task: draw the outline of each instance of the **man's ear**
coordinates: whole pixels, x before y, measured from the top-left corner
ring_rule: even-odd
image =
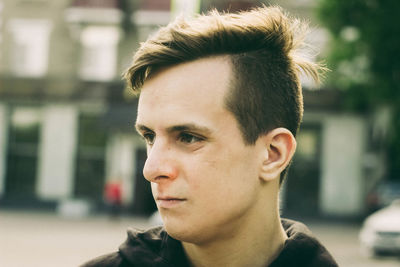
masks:
[[[260,178],[265,181],[270,181],[277,178],[279,179],[281,173],[289,164],[293,156],[296,149],[296,141],[292,133],[288,129],[284,128],[277,128],[272,130],[265,135],[261,136],[259,141],[263,143],[264,147],[263,160],[260,173]]]

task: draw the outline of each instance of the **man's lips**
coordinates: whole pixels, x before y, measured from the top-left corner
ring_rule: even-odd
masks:
[[[156,200],[185,200],[184,198],[174,197],[167,196],[163,197],[156,197]]]
[[[161,197],[156,197],[156,200],[158,207],[163,208],[172,208],[186,201],[186,199],[185,198],[181,198],[168,196],[163,196]]]

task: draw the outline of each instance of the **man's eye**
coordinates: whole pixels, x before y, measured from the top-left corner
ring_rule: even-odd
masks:
[[[148,145],[153,145],[154,143],[155,135],[152,133],[144,133],[143,136],[144,139]]]
[[[203,139],[199,137],[189,133],[181,133],[179,136],[179,141],[184,143],[191,144],[193,143],[202,141]]]

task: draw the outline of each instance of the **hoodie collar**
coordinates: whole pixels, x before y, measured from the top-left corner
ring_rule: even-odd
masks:
[[[190,266],[187,258],[184,252],[181,242],[170,237],[162,227],[157,227],[146,231],[128,230],[128,239],[119,247],[119,252],[124,259],[138,266],[171,267],[174,266]],[[336,263],[332,257],[322,244],[314,237],[309,229],[304,224],[283,218],[281,221],[288,237],[281,252],[278,256],[268,267],[283,267],[288,266],[293,267],[297,266],[318,267],[322,266],[327,267],[337,267]]]
[[[130,229],[128,231],[128,238],[119,248],[120,254],[127,260],[140,266],[168,267],[177,266],[189,266],[188,261],[183,249],[180,241],[174,239],[168,235],[162,226],[143,231],[139,231]]]

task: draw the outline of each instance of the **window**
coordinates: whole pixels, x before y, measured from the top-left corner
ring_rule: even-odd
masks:
[[[14,19],[9,22],[8,27],[12,39],[11,42],[10,65],[11,70],[16,76],[31,77],[42,77],[47,73],[48,62],[49,40],[51,27],[50,22],[46,20],[32,19]]]
[[[105,177],[105,151],[107,136],[105,129],[101,128],[99,115],[80,114],[79,123],[79,138],[78,140],[79,144],[77,154],[77,159],[75,183],[75,197],[80,198],[89,199],[93,201],[101,202],[103,194],[103,190]]]
[[[81,36],[82,52],[81,57],[80,76],[83,80],[104,81],[112,80],[115,76],[117,63],[117,47],[120,37],[120,33],[118,27],[108,26],[89,26],[83,29]]]
[[[35,192],[37,165],[40,129],[41,123],[41,114],[39,110],[34,108],[24,108],[20,107],[13,110],[10,120],[7,161],[6,182],[6,197],[16,199],[31,199],[35,198]]]
[[[284,216],[301,214],[311,216],[318,215],[319,209],[319,192],[321,169],[321,134],[322,132],[321,125],[317,123],[304,123],[296,138],[297,140],[298,147],[288,174],[288,178],[285,185],[285,205],[284,212],[287,214]]]

